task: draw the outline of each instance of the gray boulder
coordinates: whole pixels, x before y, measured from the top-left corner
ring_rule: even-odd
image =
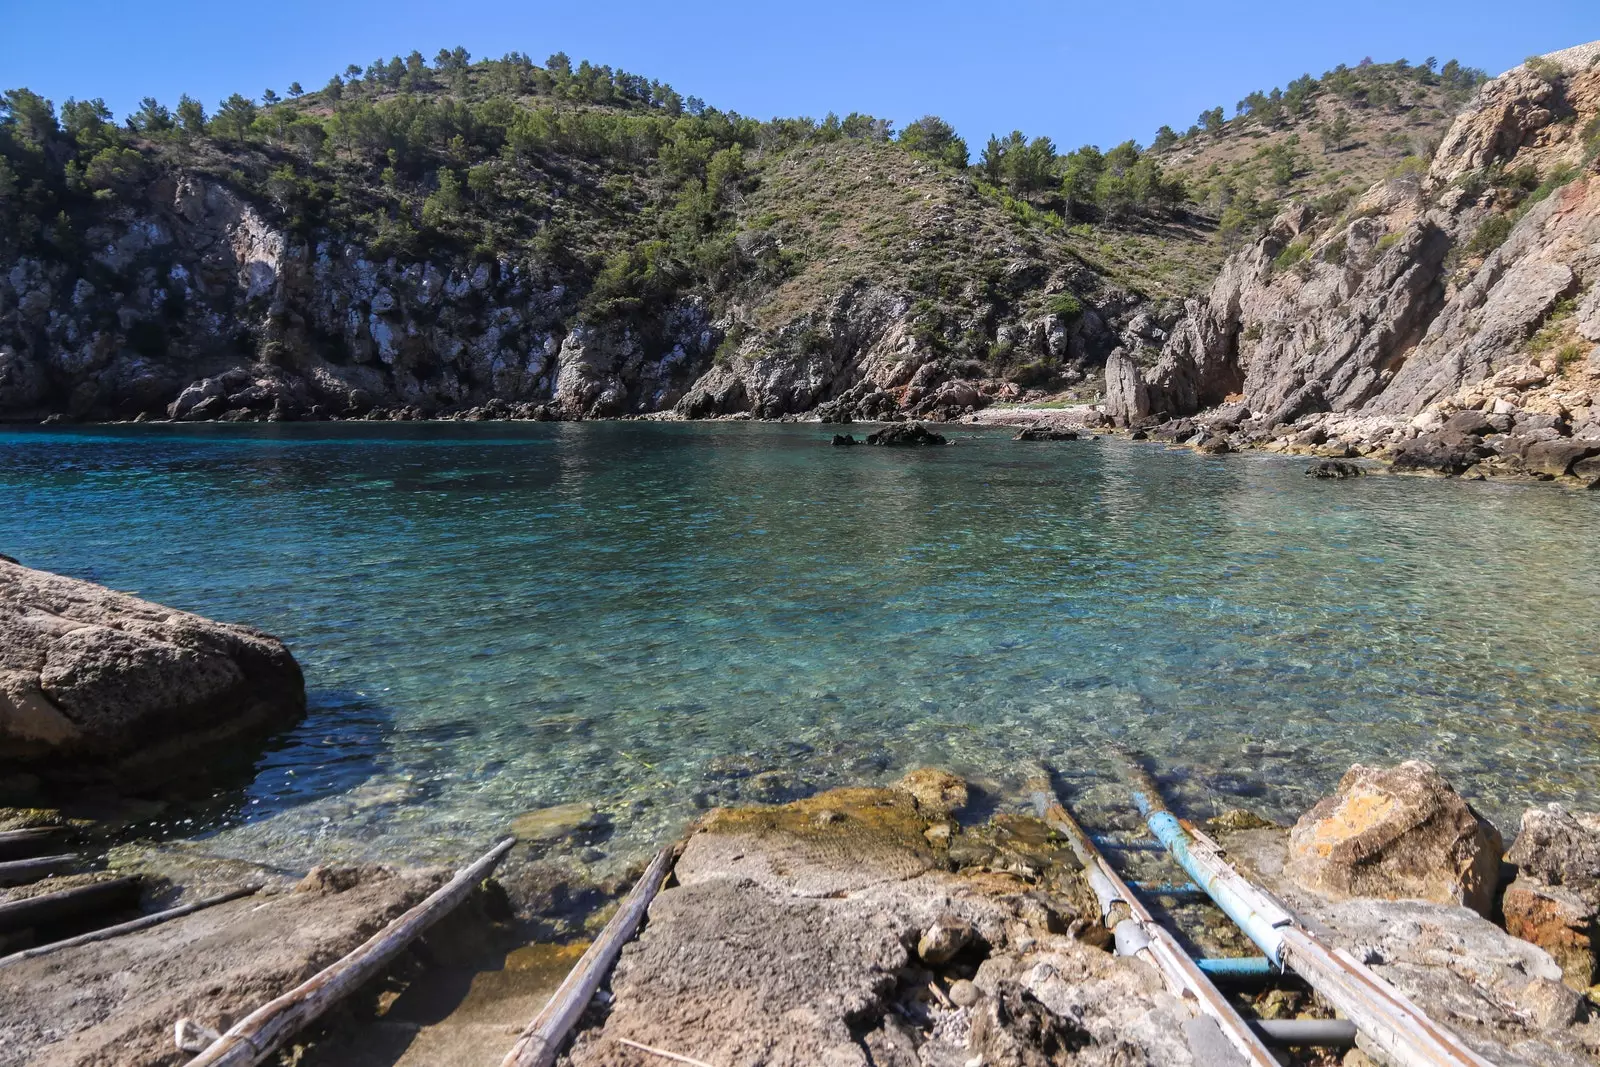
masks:
[[[0,557],[0,765],[21,766],[48,778],[75,780],[107,778],[131,784],[162,778],[177,759],[200,750],[213,754],[241,741],[258,739],[298,721],[306,709],[302,671],[280,640],[248,627],[218,623],[82,581],[32,569]]]

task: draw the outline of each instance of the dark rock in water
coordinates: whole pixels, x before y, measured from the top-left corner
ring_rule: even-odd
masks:
[[[832,445],[846,447],[855,445],[859,443],[852,434],[836,434],[832,436]]]
[[[948,443],[946,438],[939,433],[928,430],[924,424],[912,422],[891,425],[869,435],[865,442],[870,445],[893,446],[910,446],[943,445]]]
[[[1489,451],[1480,446],[1452,445],[1435,435],[1424,435],[1402,445],[1393,456],[1392,465],[1394,469],[1402,471],[1425,472],[1459,475],[1472,466]]]
[[[1355,464],[1333,460],[1328,460],[1313,465],[1307,469],[1306,475],[1321,479],[1344,479],[1358,477],[1363,474],[1362,469]]]
[[[1226,437],[1215,435],[1203,437],[1195,446],[1196,450],[1204,454],[1217,455],[1230,453],[1235,450]]]
[[[1149,439],[1149,433],[1142,429],[1133,431],[1130,435],[1130,440],[1136,440],[1141,441]]]
[[[1076,431],[1056,428],[1047,426],[1031,426],[1023,429],[1014,436],[1013,440],[1020,441],[1067,441],[1078,440],[1080,436]]]
[[[244,626],[227,625],[151,603],[94,584],[6,563],[0,565],[0,766],[23,766],[41,775],[64,780],[105,779],[139,785],[170,778],[182,762],[185,773],[194,767],[196,751],[214,755],[243,740],[258,740],[299,720],[307,703],[302,673],[285,646],[274,637]]]

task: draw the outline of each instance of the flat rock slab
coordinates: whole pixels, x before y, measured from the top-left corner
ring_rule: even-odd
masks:
[[[111,1065],[178,1067],[191,1057],[175,1049],[173,1024],[184,1016],[220,1031],[341,957],[442,884],[448,871],[396,872],[366,867],[321,880],[322,886],[345,885],[342,890],[327,889],[240,899],[122,937],[77,947],[0,968],[0,1067],[107,1067]]]
[[[302,672],[281,640],[251,628],[214,622],[87,582],[27,568],[0,557],[0,749],[7,763],[47,776],[71,779],[103,777],[138,780],[161,776],[179,758],[200,748],[210,752],[248,737],[260,737],[296,722],[306,711]]]
[[[1058,1062],[1046,1059],[1007,1059],[1045,1032],[1055,1033],[1080,1064],[1196,1064],[1181,1030],[1191,1011],[1165,991],[1152,968],[1077,940],[1072,896],[1050,881],[982,870],[952,872],[924,835],[930,824],[907,793],[888,789],[840,789],[781,807],[717,812],[690,839],[674,871],[677,884],[657,896],[642,934],[626,948],[610,980],[614,999],[605,1019],[578,1034],[565,1062],[576,1067],[635,1067],[649,1057],[622,1043],[624,1039],[725,1067],[768,1067],[963,1064],[981,1055],[987,1063]],[[919,947],[938,942],[940,953],[919,959]]]

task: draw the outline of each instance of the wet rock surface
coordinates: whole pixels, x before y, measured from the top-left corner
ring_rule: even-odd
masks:
[[[45,776],[79,780],[107,777],[135,784],[164,776],[186,753],[203,752],[218,758],[242,742],[259,739],[298,720],[305,711],[304,682],[298,665],[280,640],[248,627],[219,623],[85,582],[0,561],[0,761]]]

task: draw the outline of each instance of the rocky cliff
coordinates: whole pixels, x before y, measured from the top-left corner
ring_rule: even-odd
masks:
[[[1488,82],[1451,128],[1427,169],[1398,174],[1373,185],[1349,210],[1329,218],[1300,203],[1281,213],[1258,242],[1230,258],[1206,296],[1191,300],[1154,365],[1139,367],[1128,353],[1116,353],[1108,364],[1108,413],[1125,423],[1162,422],[1200,415],[1190,428],[1175,422],[1172,436],[1204,435],[1206,423],[1251,442],[1297,434],[1302,441],[1368,451],[1387,449],[1399,464],[1438,470],[1600,476],[1575,467],[1600,450],[1600,217],[1600,53],[1600,43],[1553,54]]]
[[[1088,383],[1114,344],[1159,344],[1161,323],[1107,273],[1084,265],[1063,227],[980,189],[969,176],[880,139],[839,137],[749,150],[775,134],[736,116],[710,131],[732,143],[707,164],[709,121],[594,110],[629,136],[667,138],[642,165],[616,146],[551,140],[511,161],[488,151],[531,121],[570,122],[571,110],[521,110],[499,134],[474,125],[482,145],[418,149],[413,177],[377,169],[354,149],[306,160],[264,141],[188,137],[130,141],[123,179],[91,193],[72,169],[40,164],[36,186],[61,186],[33,208],[0,210],[0,418],[274,419],[478,415],[569,418],[675,412],[693,417],[744,412],[769,418],[831,404],[837,415],[950,415],[1037,386]],[[14,105],[0,144],[25,162],[77,151],[62,131],[26,133]],[[473,200],[435,209],[460,155],[475,155]],[[374,107],[455,107],[398,96]],[[672,163],[679,140],[700,163]],[[337,134],[348,111],[323,116]]]

